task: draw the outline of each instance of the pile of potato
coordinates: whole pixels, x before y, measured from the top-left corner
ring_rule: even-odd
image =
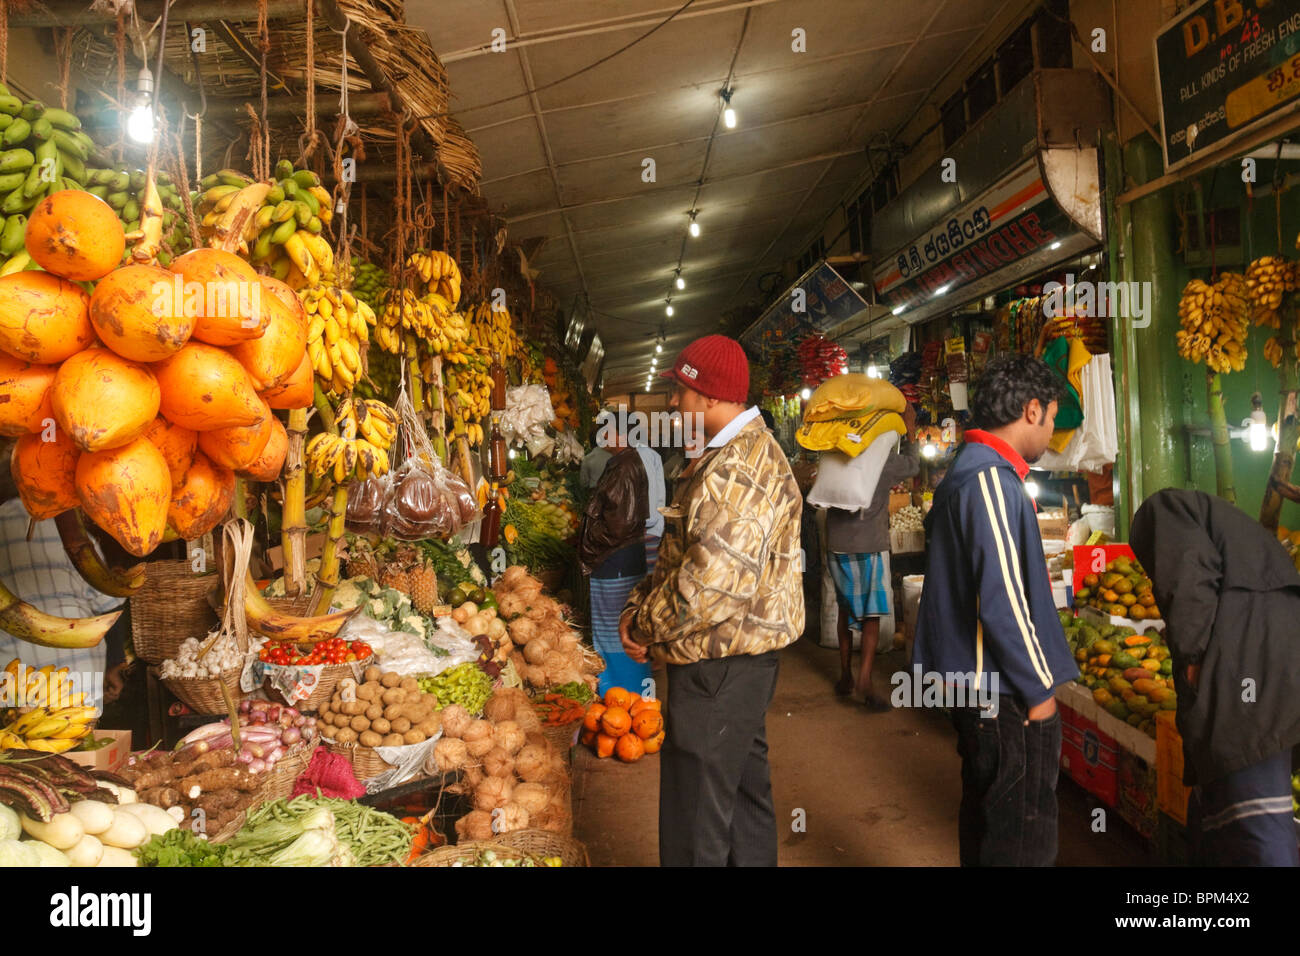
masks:
[[[318,724],[324,739],[341,744],[358,744],[369,747],[410,745],[422,743],[441,732],[442,724],[435,695],[422,692],[416,679],[402,676],[395,672],[383,672],[375,665],[365,670],[361,684],[347,677],[340,681],[329,703],[320,713]]]

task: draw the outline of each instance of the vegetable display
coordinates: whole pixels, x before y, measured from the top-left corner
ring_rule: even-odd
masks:
[[[424,693],[415,679],[372,666],[366,669],[362,684],[348,678],[340,681],[327,707],[320,712],[321,735],[338,744],[357,744],[368,747],[412,745],[422,743],[442,730],[442,720],[437,710],[438,701],[432,694]]]
[[[150,841],[134,851],[141,867],[225,867],[229,851],[224,845],[212,843],[196,836],[188,829],[177,828],[160,835],[153,836]]]
[[[439,711],[451,704],[458,705],[470,714],[479,714],[492,692],[492,679],[475,663],[464,663],[448,669],[433,677],[419,678],[419,688],[437,698]]]
[[[335,637],[311,646],[309,651],[304,652],[283,643],[268,642],[258,651],[258,659],[263,662],[280,665],[332,665],[368,660],[372,654],[371,648],[364,641],[348,641]]]
[[[223,632],[200,657],[200,653],[205,643],[193,638],[186,639],[181,645],[175,658],[164,660],[160,667],[160,676],[165,679],[197,679],[216,678],[229,671],[242,666],[244,657],[232,635]]]
[[[543,592],[542,584],[523,567],[513,566],[505,571],[497,585],[495,593],[500,616],[506,620],[511,642],[520,646],[511,654],[511,660],[527,684],[541,690],[557,685],[580,682],[594,689],[598,681],[592,667],[595,652],[586,653],[577,633],[566,624],[561,606]]]
[[[531,856],[526,856],[520,860],[510,857],[503,858],[498,856],[495,850],[485,849],[480,851],[468,860],[464,859],[458,860],[452,863],[452,867],[483,867],[506,868],[559,867],[563,865],[561,858],[557,857],[538,858]]]
[[[202,750],[203,740],[174,753],[154,751],[132,756],[121,774],[137,792],[140,801],[168,811],[177,821],[208,835],[216,835],[255,802],[264,778],[238,763],[234,749]]]
[[[268,803],[251,812],[244,826],[229,843],[232,862],[238,865],[311,865],[380,866],[405,860],[410,851],[416,828],[388,814],[349,800],[300,796],[288,801],[279,800]]]
[[[247,766],[252,773],[259,773],[272,769],[291,747],[311,743],[318,735],[318,719],[302,713],[295,708],[260,700],[245,700],[239,703],[240,721],[240,747],[234,762]],[[232,728],[228,718],[201,726],[181,740],[180,745],[189,757],[234,747]]]

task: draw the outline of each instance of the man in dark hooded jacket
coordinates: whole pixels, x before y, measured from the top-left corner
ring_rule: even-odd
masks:
[[[1184,783],[1195,786],[1188,809],[1196,862],[1206,865],[1300,865],[1291,805],[1291,749],[1300,739],[1300,579],[1290,557],[1272,533],[1228,502],[1200,491],[1165,489],[1148,498],[1135,515],[1130,536],[1133,550],[1152,579],[1154,596],[1165,615],[1178,701],[1176,721],[1184,744]]]

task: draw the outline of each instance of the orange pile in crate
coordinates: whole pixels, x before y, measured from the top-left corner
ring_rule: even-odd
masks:
[[[584,719],[584,730],[581,737],[582,744],[591,747],[599,758],[614,756],[627,763],[635,762],[645,755],[660,752],[666,733],[658,699],[645,699],[620,687],[609,688],[602,701],[594,701],[588,706]]]

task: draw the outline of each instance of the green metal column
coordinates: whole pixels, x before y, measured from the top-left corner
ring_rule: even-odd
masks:
[[[1127,530],[1133,509],[1131,502],[1139,498],[1141,485],[1141,435],[1138,427],[1140,399],[1134,375],[1136,363],[1135,331],[1127,321],[1112,319],[1110,324],[1117,419],[1118,455],[1113,469],[1116,485],[1116,531],[1121,541],[1127,539]],[[1131,259],[1129,235],[1130,207],[1116,205],[1115,198],[1125,187],[1121,149],[1113,132],[1103,137],[1102,148],[1106,185],[1103,203],[1107,218],[1107,252],[1110,281],[1125,280],[1126,265]]]
[[[1123,279],[1151,285],[1150,326],[1130,329],[1135,356],[1125,383],[1131,397],[1136,387],[1139,405],[1134,423],[1141,442],[1129,453],[1139,457],[1127,469],[1137,478],[1132,496],[1123,504],[1130,515],[1146,496],[1167,486],[1184,487],[1187,483],[1187,436],[1183,427],[1183,389],[1184,369],[1176,349],[1176,333],[1179,327],[1177,304],[1182,285],[1183,267],[1174,252],[1178,231],[1171,189],[1165,188],[1129,204],[1127,229],[1120,239],[1125,249]],[[1159,146],[1144,133],[1124,146],[1124,163],[1131,185],[1143,184],[1164,174]]]

